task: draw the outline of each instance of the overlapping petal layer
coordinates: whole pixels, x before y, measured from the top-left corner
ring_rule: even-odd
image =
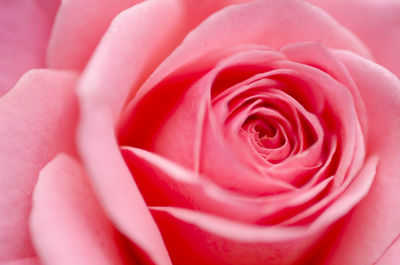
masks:
[[[235,54],[220,62],[208,72],[200,71],[196,74],[178,76],[163,81],[128,108],[132,115],[129,123],[122,127],[121,142],[132,147],[123,147],[123,155],[147,203],[151,208],[162,231],[173,261],[182,262],[188,257],[173,250],[176,244],[168,239],[165,230],[172,229],[184,238],[199,230],[220,244],[222,239],[234,245],[231,251],[246,240],[260,242],[259,248],[265,250],[265,246],[275,241],[293,242],[296,250],[284,262],[290,262],[301,257],[326,229],[350,211],[368,191],[373,179],[377,162],[376,158],[366,159],[364,132],[366,135],[365,107],[352,79],[342,62],[335,60],[320,60],[305,56],[293,59],[289,57],[293,49],[319,50],[323,57],[336,58],[331,51],[318,43],[309,42],[283,47],[281,53],[264,46],[238,46]],[[258,262],[278,260],[273,251],[257,254]],[[192,255],[215,257],[218,253],[218,249],[213,253],[201,249]],[[232,233],[242,226],[247,227],[238,240]],[[231,262],[231,256],[224,255],[217,260],[223,264]],[[286,245],[274,249],[283,252]],[[177,220],[188,225],[174,225]],[[297,246],[299,241],[308,242],[301,246]],[[187,238],[183,241],[197,242]],[[146,123],[151,118],[153,123]]]

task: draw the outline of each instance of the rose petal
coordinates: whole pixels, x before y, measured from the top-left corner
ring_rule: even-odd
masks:
[[[377,155],[380,160],[372,187],[365,199],[357,206],[348,224],[344,229],[344,233],[329,264],[372,264],[380,258],[384,251],[394,240],[399,235],[400,227],[400,212],[398,198],[398,190],[400,186],[400,121],[400,83],[399,79],[383,67],[349,52],[337,51],[337,55],[347,67],[359,89],[366,106],[369,127],[368,148],[367,153]]]
[[[179,47],[158,68],[146,82],[145,87],[149,88],[153,87],[168,75],[178,70],[187,72],[199,70],[199,66],[210,65],[227,52],[226,48],[246,43],[263,44],[278,49],[284,45],[293,42],[318,40],[324,42],[328,47],[352,50],[364,56],[369,58],[369,50],[350,32],[339,24],[322,10],[304,1],[279,1],[270,0],[266,1],[255,1],[239,5],[231,6],[220,11],[211,16],[190,33]],[[196,63],[194,68],[190,67],[182,68],[187,64],[194,61],[199,61],[203,63]]]
[[[165,207],[151,207],[153,213],[162,231],[172,259],[175,264],[194,264],[198,265],[203,264],[269,264],[273,265],[284,264],[292,264],[306,253],[307,249],[315,242],[319,235],[314,233],[307,235],[295,228],[286,229],[279,227],[266,227],[254,226],[238,223],[228,219],[223,219],[212,215],[206,214],[196,211],[186,210],[181,208]]]
[[[376,265],[387,265],[400,264],[400,243],[399,236],[398,236],[395,241],[389,248],[390,249],[385,250],[385,252],[378,262],[377,261]]]
[[[376,62],[384,66],[400,77],[400,54],[397,49],[400,45],[400,2],[396,0],[337,0],[333,1],[329,0],[307,0],[320,7],[330,14],[346,27],[356,34],[366,45],[370,50]]]
[[[203,176],[198,175],[194,172],[186,169],[175,163],[155,154],[141,149],[130,147],[123,147],[122,152],[146,201],[147,205],[152,206],[167,206],[182,207],[206,212],[225,217],[234,220],[254,223],[286,208],[302,207],[316,196],[332,181],[333,177],[328,178],[311,189],[304,191],[290,194],[288,193],[276,196],[252,197],[247,197],[240,193],[230,192],[216,185]]]
[[[284,46],[280,51],[287,56],[290,60],[302,63],[318,68],[325,72],[345,86],[351,93],[353,97],[355,107],[365,136],[367,135],[365,107],[358,90],[348,71],[341,61],[337,58],[333,52],[320,42],[302,42],[298,43],[295,43]]]
[[[80,82],[80,92],[81,98],[86,97],[88,100],[102,102],[111,107],[115,120],[126,99],[129,94],[134,94],[138,86],[166,55],[171,51],[181,38],[182,32],[181,24],[184,15],[184,11],[181,5],[174,1],[162,0],[151,0],[139,4],[126,10],[115,17],[110,27],[100,43],[95,53],[91,59],[84,73]]]
[[[90,57],[115,16],[122,11],[142,2],[144,0],[87,0],[83,2],[78,0],[69,0],[67,1],[62,1],[52,32],[52,34],[47,51],[47,61],[48,67],[55,68],[62,68],[82,70],[90,58]],[[187,21],[180,23],[179,28],[184,28],[191,29],[206,17],[217,10],[227,5],[248,1],[246,0],[240,0],[228,1],[230,0],[213,1],[207,0],[200,3],[194,0],[186,1],[179,0],[180,4],[184,5]],[[138,48],[132,44],[132,49]],[[175,15],[171,14],[171,18]]]
[[[94,189],[106,213],[118,229],[147,254],[152,261],[156,264],[171,264],[169,257],[160,234],[156,225],[123,159],[119,150],[115,137],[111,112],[108,108],[99,104],[97,105],[87,100],[81,106],[81,116],[80,125],[78,129],[78,145],[81,155],[86,167]]]
[[[44,67],[45,63],[45,52],[51,28],[59,1],[56,0],[50,3],[47,1],[13,0],[15,1],[0,1],[0,72],[0,97],[13,87],[22,74],[30,69]]]
[[[306,226],[293,226],[289,227],[277,226],[262,226],[240,223],[201,212],[175,207],[150,207],[164,236],[172,261],[181,264],[191,263],[190,260],[195,260],[195,264],[292,264],[296,261],[301,261],[302,256],[312,254],[308,248],[325,233],[327,228],[346,214],[366,195],[371,184],[375,171],[377,159],[372,157],[366,164],[359,176],[341,196],[324,212],[318,217],[314,223]],[[323,236],[318,244],[325,243]]]
[[[28,258],[35,255],[31,246],[28,228],[28,217],[31,206],[31,194],[41,168],[60,151],[74,153],[74,133],[77,116],[77,105],[73,90],[76,78],[76,74],[64,72],[45,70],[34,70],[25,74],[11,91],[0,98],[0,136],[2,140],[0,144],[0,210],[1,214],[0,223],[0,261]]]
[[[75,159],[65,154],[60,154],[43,168],[41,172],[33,194],[33,206],[30,219],[30,224],[34,246],[43,264],[59,265],[82,264],[123,264],[121,248],[117,232],[103,212],[94,195],[83,169]]]
[[[15,260],[4,262],[1,264],[6,265],[40,265],[40,262],[38,258],[34,257],[30,258],[26,258]]]
[[[263,213],[260,209],[259,205],[248,203],[239,197],[224,190],[192,171],[186,169],[177,164],[162,157],[144,150],[130,147],[123,147],[122,152],[137,182],[146,201],[148,206],[176,206],[205,211],[224,216],[234,219],[244,221],[253,222],[262,217]]]
[[[111,21],[118,13],[127,8],[144,0],[84,0],[86,1],[75,0],[63,1],[57,14],[56,20],[53,28],[51,37],[47,51],[47,66],[51,68],[72,69],[80,70],[84,67]]]

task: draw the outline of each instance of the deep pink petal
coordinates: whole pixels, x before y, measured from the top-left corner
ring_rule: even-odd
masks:
[[[0,2],[0,91],[0,97],[13,87],[23,73],[33,68],[40,68],[45,66],[45,52],[55,14],[60,0],[50,2],[46,0],[35,1],[27,0],[6,0]]]
[[[269,264],[273,265],[286,264],[293,264],[306,254],[309,247],[315,242],[319,235],[318,233],[312,233],[306,234],[302,231],[295,228],[286,229],[278,226],[272,227],[267,227],[248,225],[196,211],[170,207],[151,207],[152,211],[162,231],[172,258],[174,264],[216,265],[223,264]]]
[[[349,29],[359,37],[366,45],[370,50],[376,62],[384,66],[400,77],[400,54],[398,51],[400,44],[400,2],[396,0],[337,0],[333,1],[329,0],[307,0],[320,7],[330,14],[340,23]]]
[[[359,89],[366,106],[369,127],[367,147],[367,154],[376,154],[379,158],[379,162],[376,175],[370,191],[364,200],[357,206],[344,230],[344,234],[337,247],[333,252],[333,258],[329,260],[332,264],[373,264],[382,256],[384,251],[394,240],[399,235],[400,227],[400,215],[398,191],[400,186],[400,122],[400,82],[398,78],[383,67],[349,52],[337,52],[337,55],[347,67]]]
[[[33,194],[33,206],[30,218],[30,224],[33,243],[42,263],[52,265],[89,264],[123,264],[123,259],[117,232],[103,212],[95,197],[83,168],[74,158],[64,154],[60,154],[53,160],[47,164],[41,172]]]
[[[34,253],[31,246],[28,228],[28,217],[31,206],[31,196],[38,174],[42,167],[60,151],[74,152],[74,135],[77,116],[77,104],[73,91],[76,78],[75,74],[66,72],[43,70],[34,70],[25,74],[11,91],[0,98],[0,136],[2,140],[0,144],[0,210],[1,214],[0,223],[0,262],[31,257]]]
[[[372,157],[367,163],[357,178],[313,223],[305,226],[264,226],[241,223],[202,212],[175,207],[151,207],[153,213],[162,232],[173,262],[185,264],[193,257],[197,264],[230,264],[234,262],[240,264],[292,264],[299,261],[303,255],[317,255],[312,247],[313,243],[327,232],[327,228],[344,216],[367,194],[374,176],[377,159]],[[319,243],[323,243],[331,239],[322,237]]]

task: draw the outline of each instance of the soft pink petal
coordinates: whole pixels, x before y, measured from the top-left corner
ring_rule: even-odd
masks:
[[[24,258],[0,263],[3,265],[40,265],[40,262],[38,258],[37,257],[34,257],[30,258]]]
[[[400,264],[400,237],[399,235],[390,247],[387,250],[386,249],[384,254],[376,264],[377,265],[387,265]]]
[[[337,52],[338,57],[344,62],[358,87],[366,107],[369,127],[367,147],[367,154],[376,154],[379,158],[379,162],[376,175],[371,189],[365,199],[355,209],[345,230],[341,241],[339,241],[337,249],[333,249],[333,255],[328,264],[372,264],[380,258],[385,250],[400,233],[400,215],[398,191],[400,186],[400,102],[400,82],[398,78],[382,67],[349,52]]]
[[[47,164],[41,172],[33,194],[33,206],[30,218],[30,224],[33,243],[42,263],[52,265],[89,264],[116,264],[123,264],[122,252],[117,232],[103,212],[95,197],[84,171],[78,161],[68,155],[62,154]]]
[[[152,87],[172,72],[179,70],[185,72],[193,70],[193,67],[179,69],[192,61],[200,61],[193,66],[197,71],[202,65],[214,63],[216,58],[220,58],[222,54],[229,52],[226,48],[242,44],[264,44],[277,49],[289,43],[303,41],[322,41],[329,47],[346,49],[354,51],[368,58],[369,53],[366,47],[349,31],[320,9],[306,2],[297,0],[293,1],[284,0],[282,1],[268,0],[266,1],[255,1],[239,5],[231,6],[220,11],[211,16],[187,36],[184,41],[174,52],[157,70],[148,81],[145,86]]]
[[[285,45],[280,51],[287,56],[289,60],[298,62],[312,66],[322,70],[322,71],[326,72],[333,78],[337,80],[347,88],[351,92],[360,123],[364,134],[367,134],[366,123],[366,119],[365,107],[360,95],[359,91],[346,68],[330,49],[326,48],[324,44],[320,42],[302,42]]]
[[[45,63],[45,52],[55,14],[59,3],[57,0],[51,2],[43,0],[38,1],[26,0],[5,0],[0,2],[0,93],[0,97],[13,87],[22,74],[30,69],[44,67]]]
[[[49,67],[56,68],[83,69],[100,41],[103,35],[109,27],[112,20],[121,12],[139,3],[143,2],[143,0],[88,0],[84,1],[76,0],[68,0],[63,1],[57,16],[47,52],[47,62]],[[210,0],[199,2],[195,0],[180,0],[175,1],[185,8],[185,21],[176,26],[177,29],[185,28],[186,31],[192,28],[209,15],[219,9],[227,5],[248,1],[249,0],[231,0],[216,1]],[[154,38],[159,38],[159,35],[153,35]],[[145,27],[145,25],[140,23],[140,27]],[[131,49],[136,49],[133,44]],[[175,17],[171,13],[170,18]]]
[[[113,122],[111,112],[107,107],[86,100],[81,106],[81,117],[78,135],[78,144],[82,158],[88,171],[91,182],[102,206],[107,214],[118,229],[146,253],[155,264],[171,264],[161,236],[155,223],[135,183],[133,178],[122,157],[114,133]]]
[[[63,0],[56,18],[47,52],[47,65],[52,68],[83,69],[113,18],[122,11],[144,0],[87,0],[83,1],[79,0]]]
[[[182,31],[181,24],[183,21],[184,11],[183,7],[174,1],[160,0],[150,0],[137,5],[123,12],[116,16],[88,65],[82,77],[80,84],[80,94],[85,98],[95,101],[102,102],[111,107],[114,117],[118,117],[118,114],[129,94],[134,93],[138,86],[159,63],[175,46],[181,37]]]
[[[349,29],[359,37],[366,45],[370,50],[376,62],[384,66],[400,77],[400,54],[398,50],[400,45],[400,2],[396,0],[308,0],[310,2],[320,7],[333,16],[340,23]]]
[[[44,70],[33,70],[24,75],[10,92],[0,98],[0,158],[0,210],[1,214],[0,223],[0,262],[26,258],[34,255],[28,230],[28,217],[31,206],[31,194],[41,168],[60,151],[74,152],[74,133],[77,116],[77,106],[73,90],[76,78],[75,74],[64,72]]]
[[[217,1],[213,0],[204,0],[200,1],[196,0],[177,0],[184,5],[187,14],[186,17],[185,25],[181,25],[186,27],[187,30],[194,28],[194,27],[213,13],[227,6],[242,3],[249,2],[252,0],[221,0]]]

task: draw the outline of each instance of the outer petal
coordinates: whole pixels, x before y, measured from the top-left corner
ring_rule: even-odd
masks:
[[[64,0],[57,15],[55,23],[47,52],[47,61],[48,67],[55,68],[82,69],[86,64],[114,16],[123,10],[144,0],[104,0],[100,1],[96,0],[87,0],[83,1],[77,0]]]
[[[119,151],[118,144],[115,139],[111,113],[107,108],[90,104],[82,105],[82,117],[79,130],[78,141],[79,148],[90,177],[94,188],[105,211],[119,230],[143,250],[155,264],[171,264],[161,236],[155,223],[123,159]]]
[[[33,196],[33,206],[31,216],[31,230],[34,244],[42,263],[54,265],[87,264],[123,264],[120,242],[118,242],[118,233],[104,214],[94,195],[84,171],[76,160],[66,154],[60,154],[41,171]]]
[[[368,58],[369,53],[366,47],[350,32],[322,10],[304,1],[292,0],[277,1],[273,0],[255,1],[239,5],[231,6],[220,11],[211,16],[190,33],[179,47],[160,66],[152,75],[146,84],[145,88],[151,88],[167,75],[179,69],[186,72],[193,71],[193,67],[187,67],[188,63],[195,62],[194,66],[196,70],[202,66],[212,64],[223,55],[230,51],[227,47],[244,44],[263,44],[278,49],[289,43],[304,41],[321,41],[331,48],[339,48],[352,50]]]
[[[112,108],[113,116],[117,117],[129,93],[134,93],[136,88],[159,63],[159,61],[171,51],[180,39],[182,29],[180,25],[183,21],[184,11],[183,7],[174,1],[162,0],[151,0],[137,5],[124,11],[115,18],[87,67],[80,83],[80,94],[90,100],[101,101]]]
[[[6,265],[40,265],[39,259],[36,257],[32,257],[30,258],[26,258],[15,260],[9,261],[1,264]]]
[[[343,236],[337,245],[337,249],[333,249],[329,264],[372,264],[377,261],[400,234],[400,214],[398,192],[400,185],[400,82],[398,78],[382,67],[349,52],[337,52],[338,57],[344,62],[358,87],[366,107],[369,127],[367,149],[367,154],[376,154],[380,160],[375,178],[370,191],[366,197],[356,208],[352,214],[349,223],[345,228]]]
[[[76,76],[71,73],[43,70],[36,70],[26,73],[13,89],[0,99],[0,210],[1,214],[0,223],[0,262],[10,261],[30,257],[34,255],[30,240],[28,228],[28,217],[31,206],[31,197],[33,188],[36,182],[39,171],[56,154],[61,151],[74,152],[74,134],[77,115],[77,106],[73,90]]]
[[[387,265],[400,264],[400,243],[399,236],[394,243],[387,249],[382,257],[376,264],[377,265]]]
[[[0,2],[0,97],[14,86],[16,82],[23,73],[30,69],[43,67],[45,63],[45,52],[53,21],[58,4],[58,0],[50,2],[43,0],[39,1],[23,0],[6,0]]]
[[[139,3],[143,2],[143,0],[101,0],[103,1],[93,0],[82,1],[76,0],[64,0],[57,15],[55,23],[47,52],[47,62],[49,67],[56,68],[83,69],[113,19],[119,13]],[[173,0],[183,6],[187,14],[184,21],[176,28],[185,28],[187,31],[195,26],[206,17],[217,10],[228,5],[243,2],[249,0],[228,0],[216,1],[208,0],[200,2],[192,0]],[[131,49],[134,49],[134,44]],[[140,26],[145,27],[145,25]]]
[[[80,124],[78,142],[83,160],[88,169],[93,185],[106,212],[120,230],[149,255],[155,264],[166,264],[170,263],[168,255],[157,227],[133,180],[131,175],[119,151],[118,144],[115,138],[114,127],[116,117],[132,87],[143,79],[166,53],[174,47],[180,33],[179,25],[183,14],[182,7],[173,1],[157,0],[152,0],[137,5],[125,11],[116,17],[83,75],[79,91],[82,114]]]
[[[357,35],[367,46],[370,50],[376,61],[390,70],[394,73],[400,76],[400,54],[398,50],[400,43],[400,2],[396,0],[337,0],[333,1],[329,0],[307,0],[322,8]]]

